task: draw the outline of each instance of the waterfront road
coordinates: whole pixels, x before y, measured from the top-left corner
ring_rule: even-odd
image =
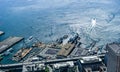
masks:
[[[55,63],[69,61],[75,61],[81,59],[83,57],[76,57],[72,58],[67,58],[61,59],[49,60],[43,61],[29,62],[20,63],[12,64],[7,64],[3,65],[3,64],[0,65],[0,69],[6,70],[9,69],[15,69],[13,68],[17,69],[15,68],[21,68],[22,70],[22,66],[25,65],[37,64],[41,64],[42,63],[43,64],[44,62],[45,65]],[[105,55],[103,54],[101,55],[93,55],[96,56],[103,58]],[[83,56],[86,57],[91,57],[89,56]]]

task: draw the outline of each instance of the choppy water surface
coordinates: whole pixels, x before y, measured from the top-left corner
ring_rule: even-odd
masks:
[[[104,45],[104,44],[116,41],[119,42],[120,38],[120,8],[119,4],[120,4],[119,0],[91,0],[51,0],[53,1],[47,0],[0,0],[0,30],[4,31],[6,34],[3,36],[1,36],[0,40],[2,40],[10,36],[21,36],[27,38],[32,35],[32,36],[37,37],[40,41],[49,42],[56,39],[65,34],[68,34],[79,33],[81,37],[87,39],[85,40],[89,40],[87,42],[92,39],[95,40],[99,40],[98,45]],[[92,18],[96,18],[96,24],[92,29],[91,26],[91,20]],[[6,61],[13,55],[11,54],[10,56],[5,58],[2,62],[5,63],[14,63],[11,61]],[[14,48],[16,52],[20,47],[18,47],[22,45],[16,45]],[[51,31],[52,33],[54,35],[51,35]]]

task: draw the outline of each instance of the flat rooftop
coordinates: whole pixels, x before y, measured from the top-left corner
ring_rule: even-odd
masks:
[[[50,48],[46,48],[41,52],[40,51],[39,55],[45,57],[49,56],[50,57],[55,58],[56,55],[59,51],[59,49]]]
[[[115,53],[119,55],[120,55],[120,44],[116,43],[112,43],[107,45],[108,47],[109,48]]]
[[[67,67],[68,66],[73,67],[74,66],[74,62],[72,61],[68,61],[66,62],[62,62],[53,64],[53,67],[57,69],[59,69],[61,67]]]
[[[80,62],[84,64],[85,63],[90,63],[101,62],[103,60],[97,56],[90,56],[88,57],[82,57],[82,59],[80,59]]]
[[[62,56],[66,56],[65,57],[69,55],[70,53],[74,48],[75,44],[72,44],[68,43],[64,45],[60,51],[59,51],[57,55],[60,56],[58,55]]]
[[[84,48],[75,48],[70,55],[73,56],[86,56],[88,54],[88,50],[87,50]]]

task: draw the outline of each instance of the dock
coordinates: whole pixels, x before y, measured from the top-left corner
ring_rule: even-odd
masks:
[[[0,36],[4,34],[4,32],[2,31],[0,31]]]
[[[1,53],[8,49],[12,46],[17,43],[23,39],[23,37],[10,37],[4,40],[5,41],[0,42],[0,53]]]

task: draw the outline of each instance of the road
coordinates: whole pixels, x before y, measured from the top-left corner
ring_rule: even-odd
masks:
[[[75,61],[81,59],[83,57],[74,57],[76,58],[72,58],[58,59],[52,60],[42,61],[30,62],[20,63],[12,64],[0,65],[0,69],[5,69],[18,68],[22,68],[23,65],[28,65],[35,64],[39,64],[44,63],[45,65],[59,62],[71,61]],[[104,57],[106,55],[102,54],[104,55],[96,55],[99,57]],[[89,56],[83,56],[86,57],[91,57]]]

